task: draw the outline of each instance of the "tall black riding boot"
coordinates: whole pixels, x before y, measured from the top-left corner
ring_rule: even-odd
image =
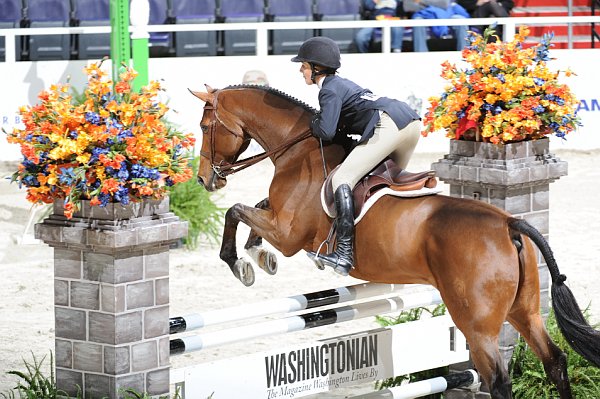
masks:
[[[335,204],[337,213],[336,222],[336,247],[333,253],[327,254],[319,255],[318,260],[324,264],[333,267],[336,272],[346,277],[353,266],[353,252],[354,230],[354,210],[353,197],[351,189],[346,183],[337,188],[335,195]]]

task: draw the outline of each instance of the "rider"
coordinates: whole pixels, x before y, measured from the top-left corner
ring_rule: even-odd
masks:
[[[331,141],[336,134],[348,135],[356,134],[361,136],[358,143],[339,167],[332,179],[332,187],[335,198],[337,239],[334,252],[327,254],[317,254],[309,251],[309,257],[314,258],[318,257],[323,264],[333,267],[336,272],[342,275],[347,275],[353,266],[354,212],[352,190],[358,181],[393,152],[398,166],[404,169],[407,165],[420,136],[421,124],[419,115],[405,103],[397,100],[378,96],[347,79],[339,77],[336,73],[341,64],[339,48],[334,41],[326,37],[314,37],[305,41],[299,48],[298,55],[292,58],[292,62],[301,62],[300,70],[307,85],[317,85],[319,89],[318,97],[321,111],[312,118],[311,125],[313,135],[324,140]],[[338,128],[344,125],[344,131]]]

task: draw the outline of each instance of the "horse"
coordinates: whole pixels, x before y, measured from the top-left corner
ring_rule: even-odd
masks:
[[[355,227],[355,266],[350,273],[352,277],[373,282],[396,284],[430,284],[438,289],[452,319],[467,339],[474,364],[494,399],[512,398],[511,382],[498,346],[498,336],[505,319],[512,324],[543,363],[545,371],[562,399],[572,398],[565,355],[549,337],[541,317],[538,268],[534,244],[539,248],[549,268],[552,284],[552,304],[561,332],[574,349],[593,364],[600,367],[600,333],[589,326],[557,265],[547,241],[533,226],[496,207],[476,200],[437,195],[412,198],[382,196]],[[227,176],[266,158],[274,164],[274,173],[267,197],[254,207],[238,203],[226,211],[220,257],[244,284],[251,285],[255,277],[251,264],[237,255],[235,236],[240,221],[252,228],[245,247],[260,267],[271,273],[276,271],[277,256],[261,246],[263,238],[286,257],[301,251],[315,251],[327,240],[332,222],[323,210],[320,192],[326,174],[342,161],[346,151],[342,144],[322,143],[310,133],[310,121],[316,110],[283,92],[268,87],[237,85],[218,90],[206,85],[206,91],[191,91],[205,104],[201,121],[202,141],[197,181],[210,192],[223,188],[227,182]],[[251,140],[255,140],[266,151],[247,159],[239,159]]]

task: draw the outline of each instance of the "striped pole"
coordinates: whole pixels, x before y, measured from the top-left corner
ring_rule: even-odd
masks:
[[[303,330],[392,312],[413,308],[438,304],[442,302],[438,291],[432,290],[428,292],[421,292],[362,303],[288,317],[276,320],[201,334],[170,340],[170,354],[173,355],[191,352],[255,338],[262,337]]]
[[[360,284],[321,291],[249,304],[182,316],[170,318],[170,333],[172,334],[195,330],[208,326],[234,321],[239,321],[256,317],[272,315],[280,313],[288,313],[337,304],[373,297],[396,294],[407,287],[402,284],[389,284],[363,283]]]
[[[411,399],[433,394],[437,393],[441,393],[449,389],[460,388],[468,388],[473,387],[479,384],[479,375],[475,370],[469,369],[463,372],[451,374],[444,376],[416,382],[369,393],[357,396],[353,396],[352,399]]]

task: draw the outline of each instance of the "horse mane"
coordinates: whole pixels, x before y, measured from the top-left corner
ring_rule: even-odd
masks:
[[[272,87],[266,86],[247,84],[237,84],[225,87],[223,90],[234,89],[256,89],[265,91],[269,93],[285,99],[305,109],[305,110],[314,114],[319,111],[306,103],[286,93]]]
[[[265,91],[289,101],[296,105],[313,114],[315,114],[319,111],[306,103],[286,93],[272,87],[248,84],[237,84],[225,87],[223,90],[248,89],[255,89]],[[327,141],[323,142],[323,146],[336,145],[340,145],[347,156],[351,150],[356,145],[356,141],[352,139],[352,137],[344,135],[336,135],[332,141]]]

